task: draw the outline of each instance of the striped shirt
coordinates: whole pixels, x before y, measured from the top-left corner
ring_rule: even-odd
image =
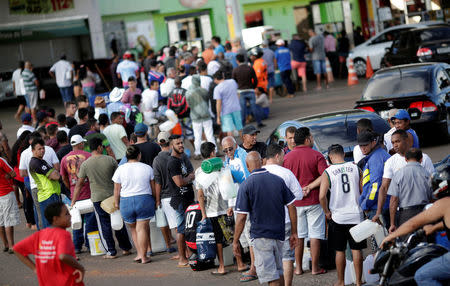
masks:
[[[24,69],[22,73],[23,83],[24,81],[25,90],[28,92],[33,91],[37,91],[37,85],[36,87],[34,80],[35,82],[36,78],[34,74],[31,70],[25,69]]]

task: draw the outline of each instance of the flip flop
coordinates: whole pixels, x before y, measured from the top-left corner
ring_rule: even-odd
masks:
[[[147,264],[151,262],[151,260],[147,260],[147,261],[142,263],[141,261],[141,264]]]
[[[7,248],[6,246],[3,250],[3,252],[8,252],[9,250],[8,246]]]
[[[136,259],[138,260],[133,260],[134,263],[141,263],[142,261],[142,259]]]
[[[310,273],[313,275],[319,275],[327,273],[327,270],[325,269],[321,269],[319,272],[315,273]]]
[[[133,252],[129,251],[124,250],[123,252],[122,250],[122,256],[127,256],[133,254],[131,253]]]
[[[190,263],[185,263],[187,264],[178,264],[177,267],[180,268],[185,268],[190,267],[189,264]]]
[[[222,276],[228,274],[228,271],[226,271],[222,273],[215,271],[211,272],[212,275],[217,276]]]
[[[299,276],[304,274],[304,272],[302,271],[298,273],[296,272],[294,272],[294,274]]]
[[[173,253],[177,251],[177,249],[173,247],[171,247],[167,249],[166,252],[169,253]]]
[[[258,279],[257,275],[242,275],[241,279],[240,277],[240,282],[244,282],[242,283],[253,281]]]
[[[102,257],[105,259],[116,259],[117,257],[118,256],[106,255]]]

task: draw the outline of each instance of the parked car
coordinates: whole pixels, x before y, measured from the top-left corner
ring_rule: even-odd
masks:
[[[12,78],[12,73],[10,72],[3,72],[1,73],[0,74],[0,102],[7,100],[13,99],[17,98],[16,97],[14,93]]]
[[[450,25],[438,25],[422,28],[416,28],[401,33],[394,41],[391,47],[386,49],[386,53],[382,62],[387,66],[392,66],[411,63],[424,62],[445,62],[450,63]]]
[[[391,47],[394,40],[401,32],[416,28],[424,27],[442,24],[442,22],[432,21],[427,22],[423,22],[415,24],[410,24],[400,25],[388,28],[381,32],[376,35],[365,42],[357,46],[352,50],[350,51],[349,56],[354,62],[354,67],[356,72],[358,76],[365,76],[366,72],[366,65],[367,57],[370,57],[371,64],[373,69],[376,70],[380,69],[381,61],[386,51],[385,50],[386,48]]]
[[[447,135],[448,131],[450,104],[450,65],[443,63],[420,63],[397,66],[383,69],[376,72],[368,82],[364,90],[360,100],[356,102],[355,108],[375,112],[387,120],[389,110],[393,108],[405,109],[409,112],[412,124],[417,126],[426,124],[432,127],[437,125],[442,128],[442,133]]]
[[[266,141],[267,144],[275,143],[285,146],[285,132],[288,127],[293,126],[297,128],[304,127],[309,127],[314,138],[314,149],[320,152],[326,156],[328,147],[333,144],[341,144],[344,148],[346,161],[353,161],[353,149],[357,142],[356,124],[359,119],[363,118],[367,118],[371,120],[375,131],[380,134],[386,133],[390,128],[385,120],[375,113],[362,110],[354,110],[356,109],[319,114],[283,122],[274,130]]]

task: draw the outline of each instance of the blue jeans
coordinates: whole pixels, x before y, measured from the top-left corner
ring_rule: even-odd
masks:
[[[93,96],[95,96],[95,87],[83,87],[82,89],[84,94],[89,98]]]
[[[93,231],[97,231],[98,229],[96,218],[94,212],[83,214],[81,216],[83,222],[82,227],[81,229],[75,230],[72,231],[73,237],[73,241],[75,248],[75,250],[82,250],[83,242],[88,249],[89,249],[89,244],[87,236],[87,234]]]
[[[110,214],[106,213],[100,206],[101,202],[93,202],[95,214],[102,244],[108,255],[115,256],[117,253],[115,246],[115,243],[113,235],[113,231],[111,227],[111,223]],[[125,223],[120,231],[114,231],[114,232],[120,248],[125,251],[129,251],[132,247],[127,231]]]
[[[288,92],[288,94],[289,94],[293,95],[295,92],[295,90],[292,82],[290,76],[291,78],[291,70],[289,69],[290,70],[280,71],[281,79],[284,85],[285,85]]]
[[[260,118],[263,120],[268,118],[269,113],[269,109],[268,107],[266,108],[261,107],[260,105],[256,105],[256,109],[259,117]]]
[[[73,97],[73,86],[68,86],[70,87],[61,87],[59,88],[62,98],[63,102],[65,103],[69,101],[72,101]]]
[[[55,194],[53,194],[47,199],[41,202],[39,202],[39,209],[42,220],[42,225],[40,229],[43,229],[51,226],[51,222],[48,222],[44,215],[46,207],[51,204],[55,202],[60,202],[61,200],[59,195]]]
[[[251,113],[255,115],[255,119],[257,123],[257,124],[261,124],[261,118],[258,113],[256,109],[256,105],[255,100],[256,100],[254,91],[244,91],[240,92],[240,99],[242,125],[245,126],[246,118],[246,116],[250,113],[247,109],[247,100],[249,100]]]
[[[450,251],[442,256],[434,259],[428,263],[424,265],[416,271],[414,278],[417,284],[420,285],[434,286],[443,285],[440,281],[450,280]]]

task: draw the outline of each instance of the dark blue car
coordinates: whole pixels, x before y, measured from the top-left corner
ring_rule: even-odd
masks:
[[[380,70],[374,74],[367,84],[360,100],[356,102],[355,108],[378,113],[382,117],[386,119],[391,108],[406,109],[410,115],[411,119],[411,124],[415,127],[423,127],[420,125],[425,125],[436,126],[440,128],[439,134],[447,135],[450,122],[449,112],[450,108],[450,65],[445,63],[424,63],[420,64],[412,64],[397,66]]]
[[[309,128],[314,138],[314,149],[327,156],[327,148],[333,144],[341,144],[344,148],[346,161],[353,161],[353,149],[357,142],[356,124],[359,119],[364,118],[371,119],[375,132],[381,135],[387,132],[390,128],[386,121],[375,113],[362,110],[346,110],[339,111],[300,118],[295,120],[285,121],[274,130],[266,142],[267,144],[274,143],[285,146],[285,130],[291,126],[295,126],[296,128],[305,127]]]

